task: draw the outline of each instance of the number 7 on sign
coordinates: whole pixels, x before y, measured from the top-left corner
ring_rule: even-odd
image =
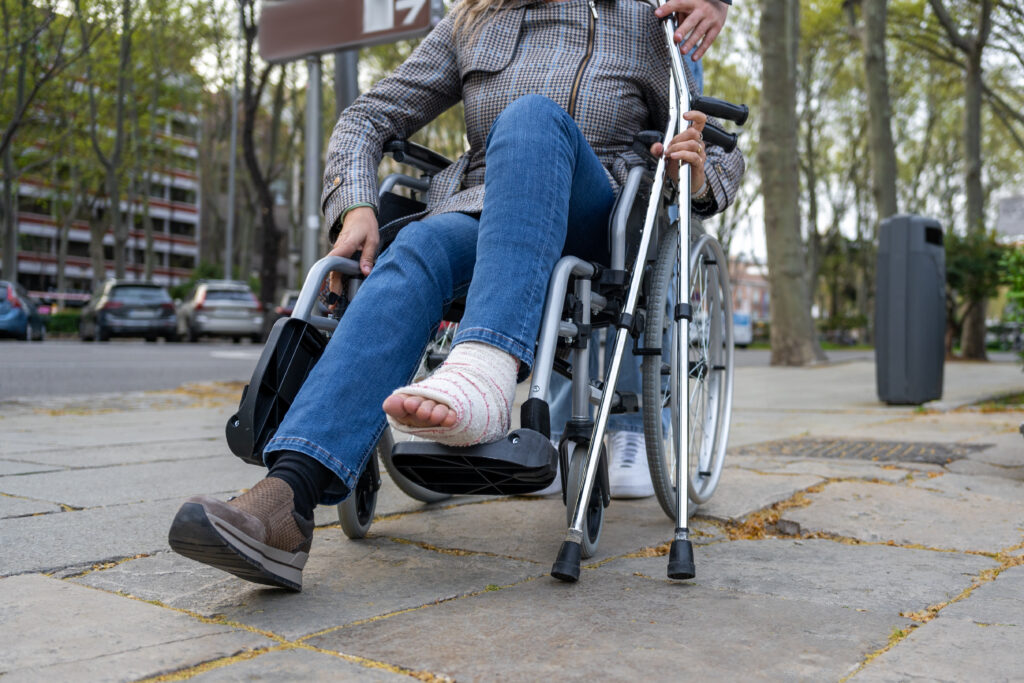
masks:
[[[395,25],[395,11],[408,11],[405,17],[401,22],[403,26],[412,25],[422,8],[426,4],[426,0],[363,0],[364,8],[363,17],[364,33],[372,33],[392,30]]]

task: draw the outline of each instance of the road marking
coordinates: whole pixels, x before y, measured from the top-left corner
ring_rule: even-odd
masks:
[[[233,351],[211,351],[209,356],[213,358],[247,360],[258,359],[262,351],[245,351],[241,350]]]

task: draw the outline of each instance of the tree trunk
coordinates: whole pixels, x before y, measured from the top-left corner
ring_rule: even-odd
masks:
[[[964,34],[950,14],[942,0],[928,0],[952,45],[965,56],[964,149],[966,168],[967,229],[970,233],[984,230],[984,196],[982,184],[982,161],[981,156],[982,122],[981,114],[983,81],[982,62],[983,52],[991,33],[993,0],[981,0],[976,34]],[[983,360],[987,358],[984,341],[986,301],[982,299],[970,303],[970,309],[962,324],[961,348],[963,357]]]
[[[889,95],[886,50],[886,32],[887,0],[863,0],[864,29],[862,35],[865,75],[869,112],[869,141],[872,163],[872,185],[878,220],[894,215],[898,212],[896,187],[897,177],[897,164],[891,126],[891,104]]]
[[[967,222],[969,233],[985,231],[984,200],[981,173],[981,134],[982,78],[981,47],[968,57],[965,82],[964,138],[966,169]],[[985,337],[987,300],[983,299],[974,303],[963,321],[961,341],[962,356],[966,359],[986,359]]]
[[[16,188],[15,172],[11,149],[9,146],[3,153],[3,176],[2,203],[4,230],[2,270],[0,274],[3,278],[13,282],[17,281],[18,213],[18,198]]]
[[[107,220],[97,220],[94,216],[89,219],[90,235],[89,250],[92,268],[92,287],[94,291],[106,280],[106,268],[103,242],[107,231]]]
[[[771,305],[771,365],[803,365],[823,356],[815,337],[811,316],[804,249],[800,228],[799,187],[797,152],[798,139],[796,105],[796,67],[793,53],[799,38],[798,0],[761,0],[760,37],[763,68],[762,110],[758,159],[762,176]]]
[[[120,184],[123,177],[123,157],[125,130],[125,110],[127,93],[130,86],[131,60],[132,0],[123,0],[121,15],[121,31],[115,123],[115,149],[111,157],[111,163],[107,170],[108,182],[108,198],[110,202],[108,209],[109,223],[114,240],[115,277],[121,278],[125,277],[126,265],[125,255],[128,236],[128,226],[121,217],[120,202],[121,191]]]

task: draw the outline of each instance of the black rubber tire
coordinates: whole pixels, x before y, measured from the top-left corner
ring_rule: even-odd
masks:
[[[378,493],[372,480],[379,477],[379,471],[376,465],[376,452],[370,456],[373,460],[368,464],[357,483],[354,491],[343,501],[338,505],[339,521],[343,531],[349,539],[357,540],[364,538],[373,522]]]

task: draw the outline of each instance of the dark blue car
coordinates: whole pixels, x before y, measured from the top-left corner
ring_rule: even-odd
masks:
[[[19,284],[0,280],[0,336],[10,336],[29,341],[42,341],[45,337],[45,322],[38,312],[36,302],[29,296],[27,291]]]

